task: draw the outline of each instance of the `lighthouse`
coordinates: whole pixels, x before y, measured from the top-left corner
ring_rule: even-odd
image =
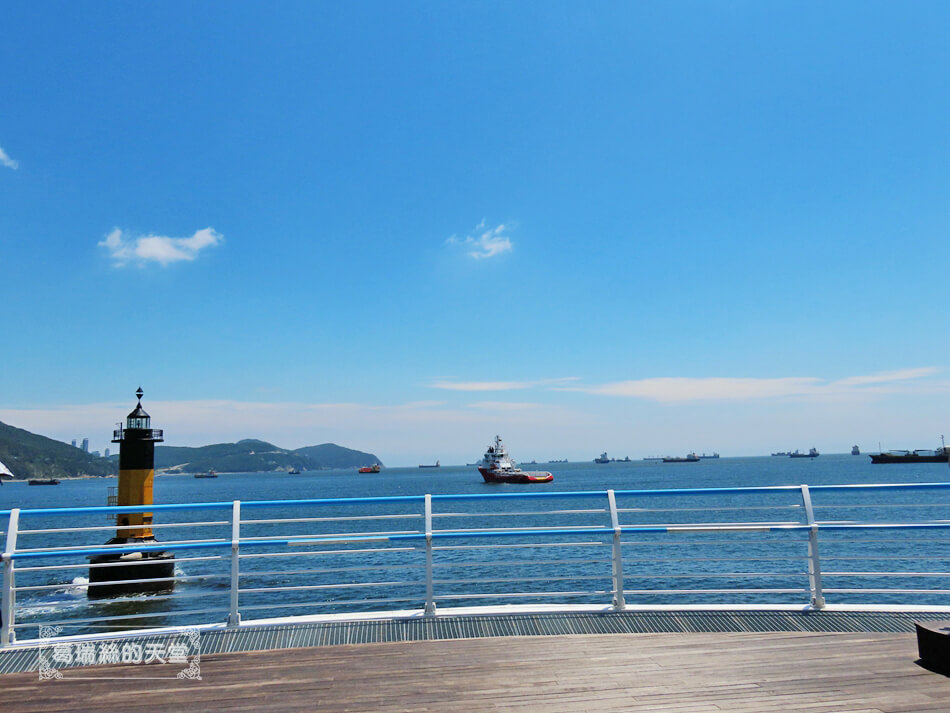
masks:
[[[99,555],[90,558],[91,565],[104,565],[90,567],[88,594],[89,598],[102,598],[121,594],[170,590],[174,587],[174,556],[167,552],[150,550]],[[149,414],[144,410],[141,402],[143,391],[140,386],[136,392],[138,400],[137,406],[127,417],[125,427],[115,430],[112,442],[119,444],[118,506],[140,506],[153,504],[154,459],[155,442],[163,442],[163,430],[152,428]],[[106,545],[140,545],[153,546],[158,544],[152,532],[152,513],[144,512],[117,513],[116,520],[116,535]]]

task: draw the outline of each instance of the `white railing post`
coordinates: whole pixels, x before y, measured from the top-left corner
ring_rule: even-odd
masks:
[[[231,568],[230,573],[230,600],[228,620],[228,626],[232,627],[240,625],[239,602],[239,583],[240,527],[240,500],[234,500],[232,508]]]
[[[802,484],[801,489],[807,524],[809,525],[808,556],[808,572],[811,595],[811,605],[817,608],[823,608],[825,604],[822,587],[818,542],[818,533],[819,527],[815,518],[808,485]]]
[[[15,579],[13,554],[16,550],[16,546],[20,509],[12,509],[9,516],[8,527],[5,547],[2,556],[3,575],[2,602],[0,606],[0,617],[2,617],[2,626],[0,626],[0,648],[8,646],[15,641],[14,625],[15,619]]]
[[[618,610],[625,610],[625,601],[623,589],[623,572],[621,538],[621,531],[614,490],[611,489],[607,491],[611,523],[613,529],[612,560],[613,602],[613,607]]]
[[[434,599],[433,582],[433,560],[432,537],[432,513],[431,494],[425,494],[425,531],[426,553],[426,564],[425,568],[426,576],[426,599],[424,613],[427,616],[434,616],[436,612],[436,607]]]

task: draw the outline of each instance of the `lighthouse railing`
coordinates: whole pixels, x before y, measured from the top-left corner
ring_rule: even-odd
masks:
[[[520,603],[537,608],[582,607],[611,611],[650,606],[715,607],[766,605],[913,607],[950,610],[950,483],[552,492],[548,491],[224,502],[112,507],[25,509],[0,512],[5,527],[0,644],[8,647],[40,626],[61,627],[64,634],[100,634],[125,629],[246,624],[300,616],[441,615]],[[147,567],[149,552],[176,556],[168,590],[88,599],[96,585],[87,581],[90,567]],[[101,526],[102,514],[153,512],[156,543],[97,545],[114,526]],[[129,575],[123,584],[156,584],[155,577]],[[125,555],[124,561],[89,561],[102,554]]]

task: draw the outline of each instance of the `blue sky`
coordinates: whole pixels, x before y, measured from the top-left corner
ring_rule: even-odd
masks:
[[[63,439],[87,436],[101,449],[139,384],[169,443],[188,445],[258,436],[292,447],[329,441],[376,452],[387,464],[472,461],[499,431],[523,459],[719,450],[736,456],[789,448],[932,447],[948,428],[947,242],[950,225],[950,5],[943,2],[732,2],[639,3],[58,3],[7,3],[0,56],[0,268],[4,277],[0,371],[0,420]]]

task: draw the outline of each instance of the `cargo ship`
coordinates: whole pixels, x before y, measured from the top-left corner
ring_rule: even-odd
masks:
[[[478,470],[486,483],[544,483],[553,481],[553,474],[545,471],[522,471],[510,457],[499,436],[496,435],[493,445],[489,446],[478,466]]]
[[[689,453],[684,457],[676,457],[668,456],[663,458],[662,461],[665,463],[698,462],[700,458],[697,454],[693,453]]]
[[[950,448],[946,447],[944,437],[941,436],[942,447],[932,450],[916,450],[912,451],[900,450],[894,450],[870,455],[871,462],[875,464],[916,463],[947,463],[950,458]]]
[[[381,469],[380,465],[378,463],[370,466],[359,467],[358,472],[360,473],[379,473]]]
[[[797,449],[793,452],[788,454],[790,458],[817,458],[820,454],[815,447],[809,449],[808,453],[800,453]]]

